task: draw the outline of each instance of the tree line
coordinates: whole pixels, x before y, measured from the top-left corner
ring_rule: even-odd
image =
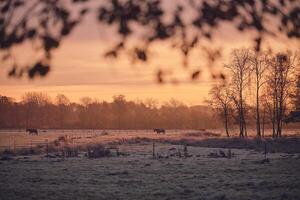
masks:
[[[299,58],[296,53],[288,52],[281,53],[263,52],[258,52],[243,48],[245,49],[237,49],[233,50],[228,64],[225,64],[225,69],[228,74],[228,79],[224,81],[214,84],[210,92],[210,98],[208,102],[217,112],[223,118],[225,130],[228,137],[230,136],[229,129],[230,125],[239,127],[239,137],[247,137],[248,134],[247,129],[248,124],[254,123],[256,128],[256,137],[265,137],[265,125],[272,126],[272,137],[281,137],[284,123],[294,121],[293,117],[290,113],[299,107],[299,91],[300,87],[299,80]]]
[[[59,94],[52,100],[48,94],[37,92],[29,92],[24,94],[18,102],[12,98],[5,96],[0,96],[0,128],[74,128],[97,129],[151,129],[155,128],[176,129],[197,129],[214,128],[217,126],[214,119],[215,117],[207,106],[188,106],[174,99],[164,103],[160,107],[155,99],[147,99],[144,101],[128,101],[124,95],[113,96],[113,102],[101,101],[87,97],[81,98],[80,103],[71,102],[65,95]]]

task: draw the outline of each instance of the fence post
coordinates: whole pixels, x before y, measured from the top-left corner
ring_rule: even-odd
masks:
[[[30,140],[30,153],[34,152],[33,151],[32,146],[32,140]]]
[[[268,143],[264,142],[264,154],[265,160],[267,157],[267,144]]]
[[[119,146],[117,146],[116,149],[116,153],[119,158],[120,153],[119,152]]]
[[[156,157],[155,154],[155,142],[153,142],[153,157],[155,158]]]
[[[48,139],[46,139],[46,152],[47,160],[49,156],[48,155]]]
[[[184,144],[184,157],[187,158],[188,157],[188,153],[187,144]]]
[[[16,143],[15,138],[13,144],[13,150],[15,154],[16,152]]]

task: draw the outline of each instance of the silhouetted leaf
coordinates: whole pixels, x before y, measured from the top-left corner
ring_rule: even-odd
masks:
[[[104,56],[107,57],[111,57],[116,58],[118,54],[117,53],[117,52],[113,50],[111,51],[106,52]]]
[[[30,29],[27,33],[27,37],[30,38],[34,38],[35,37],[37,32],[36,31],[35,29]]]
[[[261,43],[262,39],[263,38],[259,37],[255,39],[256,44],[255,49],[258,53],[259,52],[261,48]]]
[[[163,74],[164,74],[162,70],[159,70],[157,73],[157,79],[158,83],[163,83],[164,82],[163,78]]]
[[[71,21],[69,22],[64,24],[64,25],[61,31],[61,35],[64,36],[68,35],[78,23],[78,21]]]
[[[14,2],[14,6],[17,7],[23,6],[24,5],[24,1],[18,0]]]
[[[34,66],[29,69],[28,74],[31,79],[39,75],[40,76],[45,76],[50,70],[50,66],[46,64],[44,64],[41,62],[37,62]]]
[[[88,13],[89,11],[89,9],[87,8],[85,8],[80,11],[80,15],[84,15]]]
[[[4,5],[1,9],[1,13],[4,14],[8,11],[11,4],[11,2],[9,1],[5,1],[7,2],[3,1],[4,3]]]
[[[15,76],[16,74],[16,67],[15,66],[9,71],[8,76]]]
[[[146,50],[136,49],[135,48],[135,52],[136,54],[138,59],[143,61],[147,61],[147,55],[145,51]]]
[[[43,37],[44,43],[44,47],[46,51],[49,51],[53,48],[57,48],[59,45],[59,41],[54,38],[53,38],[49,36],[45,36]]]
[[[220,78],[223,80],[227,79],[226,78],[226,76],[222,73],[220,73]]]
[[[201,73],[201,72],[202,71],[198,70],[194,72],[193,71],[191,78],[194,80],[198,78],[199,78],[199,77]]]

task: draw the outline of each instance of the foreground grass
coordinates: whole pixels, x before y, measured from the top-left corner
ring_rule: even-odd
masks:
[[[300,191],[300,160],[299,154],[283,154],[275,153],[267,155],[270,163],[260,164],[265,155],[256,151],[238,149],[232,150],[235,156],[231,159],[223,158],[208,158],[209,153],[216,151],[216,149],[197,147],[188,147],[189,158],[169,157],[171,149],[183,150],[181,145],[176,145],[157,143],[157,153],[162,159],[153,159],[152,154],[152,144],[131,144],[120,145],[120,151],[127,152],[129,156],[119,157],[111,157],[95,159],[89,159],[81,155],[77,158],[64,159],[60,158],[46,158],[42,155],[26,157],[18,157],[10,161],[1,161],[0,168],[0,199],[98,199],[218,199],[234,199],[238,200],[249,199],[299,199]]]

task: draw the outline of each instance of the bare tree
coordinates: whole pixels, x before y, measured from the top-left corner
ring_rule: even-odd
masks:
[[[285,122],[289,123],[290,122],[299,122],[300,112],[300,78],[299,71],[296,76],[297,78],[294,90],[291,95],[291,101],[292,109],[291,111],[285,120]],[[298,60],[298,63],[300,63],[300,60]]]
[[[231,81],[234,93],[237,95],[236,100],[239,118],[239,122],[240,134],[239,132],[240,137],[244,137],[245,135],[247,138],[246,122],[245,117],[245,98],[244,94],[246,89],[249,85],[251,70],[251,64],[250,60],[251,56],[251,53],[249,49],[235,49],[232,53],[232,59],[230,63],[230,64],[224,66],[229,70],[229,72],[231,75]]]
[[[261,119],[261,126],[262,124],[261,131],[261,136],[264,137],[265,137],[265,125],[269,123],[267,122],[271,122],[272,125],[274,120],[273,111],[272,100],[270,94],[270,93],[267,87],[265,87],[262,89],[262,93],[260,97],[260,113],[262,114]]]
[[[295,83],[296,83],[295,78],[294,69],[295,71],[295,64],[296,56],[289,53],[280,53],[270,59],[269,62],[270,67],[268,73],[268,86],[270,90],[271,94],[272,104],[272,114],[274,117],[272,122],[273,132],[273,137],[282,137],[282,130],[283,120],[288,104],[291,90],[292,90]]]
[[[218,83],[213,86],[209,93],[210,97],[210,100],[207,101],[213,108],[219,111],[220,111],[224,118],[224,125],[227,137],[231,137],[230,136],[228,129],[229,117],[229,112],[231,99],[231,95],[232,95],[229,87],[228,84],[224,83]]]
[[[253,56],[251,57],[252,69],[254,76],[255,82],[255,86],[256,110],[256,127],[257,137],[261,137],[261,119],[260,112],[260,91],[262,86],[267,82],[265,76],[266,71],[268,66],[267,58],[267,54],[265,53],[259,53],[255,52]]]

